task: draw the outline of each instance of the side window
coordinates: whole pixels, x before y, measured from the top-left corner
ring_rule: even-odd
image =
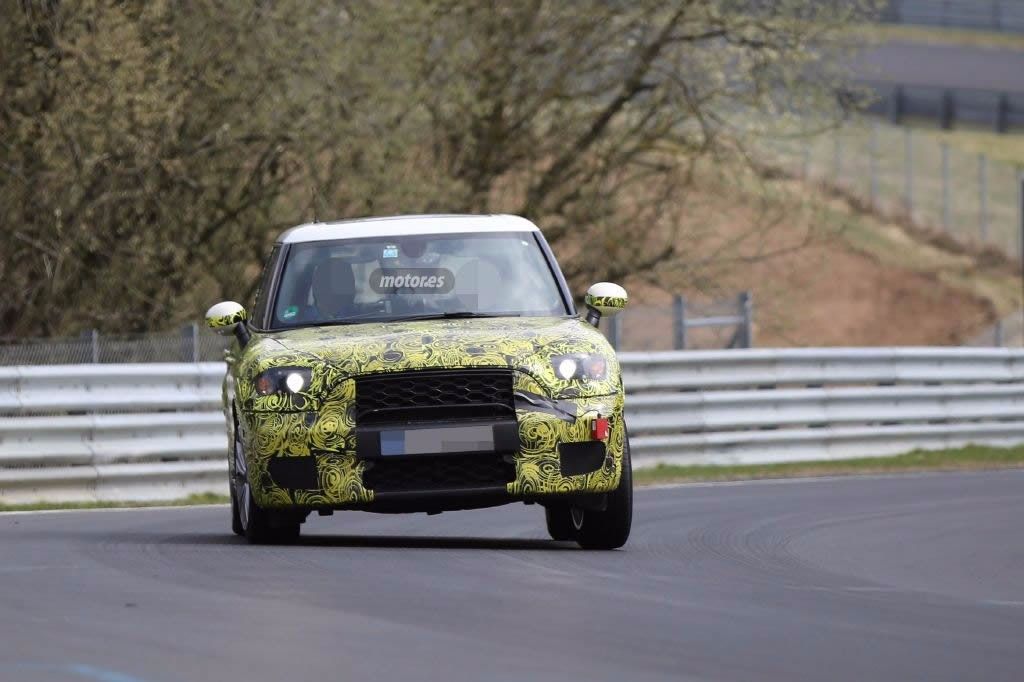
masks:
[[[268,319],[268,298],[277,264],[281,251],[281,245],[276,245],[267,260],[260,278],[259,286],[256,292],[253,308],[253,320],[258,328],[266,328]]]

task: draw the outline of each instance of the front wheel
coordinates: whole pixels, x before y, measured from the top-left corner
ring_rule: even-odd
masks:
[[[623,453],[622,468],[619,485],[607,495],[605,508],[601,512],[571,505],[553,504],[545,508],[548,533],[553,540],[559,541],[574,540],[585,549],[615,549],[623,546],[627,541],[631,530],[632,512],[632,486],[630,453],[627,435]]]
[[[559,541],[570,541],[574,539],[575,535],[575,531],[571,523],[569,507],[561,505],[553,505],[545,507],[545,516],[548,533],[552,540]]]
[[[585,549],[608,550],[619,548],[626,544],[630,534],[632,518],[632,484],[630,451],[627,433],[625,440],[622,461],[622,469],[619,485],[607,495],[607,503],[604,511],[597,511],[571,508],[570,519],[574,530],[577,543]]]
[[[277,513],[259,507],[253,498],[244,448],[236,421],[234,443],[233,464],[231,475],[231,508],[233,532],[244,537],[252,544],[284,544],[296,541],[301,533],[301,521],[283,513]]]

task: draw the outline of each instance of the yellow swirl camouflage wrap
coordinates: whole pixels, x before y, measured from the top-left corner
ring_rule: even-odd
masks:
[[[206,320],[208,326],[214,329],[232,326],[238,323],[243,322],[247,319],[247,315],[246,310],[242,309],[234,313],[227,315],[208,317]]]
[[[362,485],[363,463],[355,456],[355,377],[366,374],[442,368],[500,367],[513,369],[515,392],[538,397],[535,403],[515,401],[521,450],[516,456],[516,480],[508,485],[509,494],[519,496],[572,492],[604,492],[618,485],[624,439],[623,404],[619,366],[611,347],[597,330],[577,318],[499,318],[491,319],[440,320],[302,328],[254,336],[232,369],[239,424],[255,500],[262,507],[333,506],[373,502],[373,493]],[[563,477],[559,469],[558,443],[590,440],[591,420],[599,414],[611,418],[605,465],[592,473]],[[296,490],[277,487],[267,470],[273,457],[314,457],[319,489]],[[608,370],[603,380],[563,380],[555,374],[551,357],[570,353],[600,353],[608,359]],[[256,377],[270,368],[310,368],[311,382],[297,394],[260,396],[255,390]]]
[[[608,492],[618,485],[624,446],[625,430],[622,418],[624,395],[620,392],[614,395],[561,402],[574,408],[575,419],[570,420],[539,410],[517,408],[521,448],[516,460],[517,473],[516,480],[508,485],[508,492],[514,495],[522,495],[579,492]],[[573,476],[562,476],[557,446],[564,442],[580,442],[590,440],[591,420],[599,415],[609,417],[611,422],[605,465],[592,473]],[[517,381],[517,390],[529,382]]]
[[[605,312],[609,310],[620,310],[625,308],[627,304],[627,298],[610,296],[593,296],[589,294],[585,296],[585,305],[600,311]]]

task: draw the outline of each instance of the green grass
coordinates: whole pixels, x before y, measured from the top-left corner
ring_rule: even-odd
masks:
[[[1024,160],[1024,134],[1000,134],[984,129],[965,127],[944,131],[926,122],[911,121],[910,126],[912,186],[915,223],[941,230],[946,230],[942,175],[942,145],[948,145],[950,180],[949,188],[950,214],[949,232],[960,241],[977,244],[982,242],[979,156],[984,153],[988,159],[987,232],[985,243],[1012,255],[1017,253],[1018,232],[1017,211],[1018,194],[1017,173]],[[871,193],[872,139],[874,134],[877,203],[884,211],[899,215],[905,214],[907,191],[905,126],[892,126],[880,120],[858,119],[837,130],[806,139],[775,140],[765,145],[779,164],[799,176],[804,166],[803,155],[807,149],[807,170],[812,178],[837,186],[858,197],[868,199]]]
[[[967,123],[957,123],[956,127],[950,130],[942,130],[935,121],[909,121],[910,125],[937,143],[945,142],[952,148],[973,156],[984,154],[991,160],[1016,166],[1024,166],[1024,135],[1019,132],[998,133],[989,126],[985,127]]]
[[[917,451],[893,457],[866,458],[832,461],[815,461],[752,465],[698,465],[690,466],[660,465],[654,468],[635,470],[633,479],[638,486],[674,482],[696,482],[808,477],[930,471],[951,471],[1024,468],[1024,447],[998,448],[979,446],[969,446],[961,449],[929,452]]]
[[[64,509],[93,509],[126,508],[203,505],[212,504],[225,504],[230,501],[227,496],[210,493],[192,494],[189,497],[177,500],[136,502],[128,501],[109,502],[105,501],[67,502],[56,503],[50,502],[41,502],[26,504],[0,504],[0,512],[11,511],[30,511]]]

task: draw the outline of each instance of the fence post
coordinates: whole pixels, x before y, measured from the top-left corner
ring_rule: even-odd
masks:
[[[870,205],[873,209],[878,207],[878,121],[872,118],[869,140],[869,195]]]
[[[940,124],[942,129],[952,129],[955,116],[954,112],[955,106],[953,91],[947,89],[943,91],[941,103],[940,116]]]
[[[197,322],[192,322],[182,328],[182,356],[185,362],[199,362],[199,330]]]
[[[889,21],[893,23],[901,23],[902,19],[902,14],[901,10],[902,8],[901,0],[892,0],[886,7],[886,12],[889,13]]]
[[[673,299],[674,342],[673,347],[677,350],[685,350],[687,346],[686,307],[685,297],[676,294]]]
[[[913,140],[912,129],[908,127],[904,127],[904,143],[905,199],[906,211],[911,222],[914,222],[914,199],[913,176]]]
[[[904,105],[904,92],[902,86],[897,85],[891,91],[888,103],[889,113],[889,119],[892,124],[897,125],[901,123]]]
[[[621,323],[622,313],[621,313],[610,318],[609,325],[609,341],[614,350],[618,351],[620,347],[620,343]]]
[[[99,333],[97,329],[92,329],[90,334],[91,340],[91,345],[92,363],[99,363],[100,359],[99,337]]]
[[[1000,93],[997,102],[995,126],[997,133],[1006,133],[1009,126],[1009,97],[1007,93]]]
[[[842,151],[841,129],[837,128],[834,132],[833,165],[833,184],[838,187],[840,183],[841,173]]]
[[[1024,171],[1019,166],[1017,170],[1018,194],[1018,235],[1020,248],[1018,253],[1021,258],[1022,267],[1024,264]],[[1022,322],[1024,322],[1024,299],[1022,299]],[[1022,288],[1024,288],[1024,270],[1022,270]],[[1024,327],[1022,327],[1022,335],[1024,335]],[[1024,337],[1021,342],[1024,343]]]
[[[988,242],[988,209],[987,205],[988,197],[988,162],[987,157],[984,153],[980,153],[978,159],[979,163],[978,172],[979,208],[979,225],[980,237],[983,244]]]
[[[948,143],[944,142],[941,145],[942,196],[943,224],[946,231],[950,231],[952,227],[951,204],[950,171],[950,149]]]
[[[743,344],[741,347],[748,348],[752,348],[754,343],[753,334],[753,306],[752,297],[750,292],[742,292],[739,296],[739,303],[743,317]]]

